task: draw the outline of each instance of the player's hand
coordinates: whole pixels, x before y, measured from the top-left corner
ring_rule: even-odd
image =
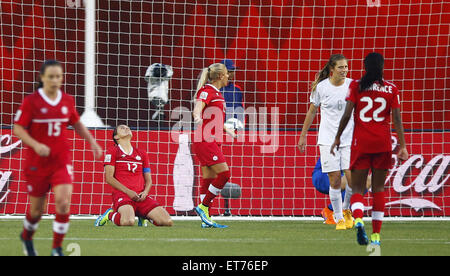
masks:
[[[36,153],[41,157],[48,157],[50,154],[50,148],[44,144],[39,143],[33,148]]]
[[[224,127],[225,132],[234,139],[238,137],[237,133],[234,132],[236,131],[226,128],[228,127]]]
[[[340,139],[338,138],[336,138],[334,143],[332,145],[330,149],[330,153],[334,156],[335,156],[334,149],[336,149],[334,148],[339,149],[340,143]]]
[[[409,154],[406,148],[400,148],[398,153],[397,154],[398,159],[403,160],[401,161],[405,161],[409,158]]]
[[[305,151],[306,143],[306,137],[304,136],[300,136],[300,138],[298,142],[298,147],[301,153],[303,153]]]
[[[129,196],[131,200],[135,201],[139,201],[140,197],[135,191],[129,190],[127,193],[128,197]]]
[[[202,124],[203,121],[201,117],[197,116],[195,117],[194,118],[194,123],[198,125],[201,124]]]
[[[144,191],[139,194],[139,200],[137,201],[141,202],[139,201],[144,201],[148,195],[148,193],[147,193]]]
[[[101,159],[101,158],[103,155],[103,150],[100,145],[96,142],[95,142],[91,144],[91,148],[94,154],[95,159]]]

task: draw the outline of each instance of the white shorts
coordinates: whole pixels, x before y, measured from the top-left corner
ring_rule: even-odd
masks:
[[[350,150],[351,146],[339,147],[339,150],[334,150],[335,155],[333,156],[330,152],[331,146],[327,145],[319,145],[321,162],[322,170],[323,173],[345,170],[349,169],[350,165]]]

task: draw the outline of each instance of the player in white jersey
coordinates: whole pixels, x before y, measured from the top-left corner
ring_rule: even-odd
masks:
[[[348,229],[353,227],[353,220],[350,209],[350,198],[352,194],[352,190],[350,185],[351,179],[349,168],[350,162],[350,149],[353,131],[353,119],[351,119],[341,138],[341,144],[338,151],[335,156],[330,154],[330,147],[334,142],[334,138],[339,126],[340,119],[344,112],[346,103],[345,99],[352,79],[347,78],[348,70],[348,63],[346,58],[340,54],[334,54],[330,58],[326,65],[316,76],[316,78],[312,85],[312,91],[310,99],[310,106],[305,118],[300,138],[298,144],[300,151],[304,152],[306,144],[306,135],[314,119],[319,106],[321,110],[321,119],[319,129],[318,142],[320,153],[321,163],[323,172],[328,174],[330,182],[329,196],[334,210],[334,216],[336,223],[336,229],[341,230]],[[346,191],[344,201],[342,203],[341,188],[341,170],[343,170],[347,179],[348,184],[345,189]]]

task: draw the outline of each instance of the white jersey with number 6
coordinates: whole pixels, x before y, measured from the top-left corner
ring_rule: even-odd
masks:
[[[316,106],[321,108],[320,112],[321,116],[318,139],[318,145],[332,145],[334,142],[335,136],[337,132],[341,118],[344,112],[346,104],[346,97],[348,93],[349,86],[352,81],[350,78],[346,78],[344,83],[340,86],[336,86],[331,83],[329,77],[319,83],[310,98],[310,102]],[[347,146],[351,145],[354,125],[353,114],[341,137],[341,146]]]

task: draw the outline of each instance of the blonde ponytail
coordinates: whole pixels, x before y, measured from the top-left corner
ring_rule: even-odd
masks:
[[[193,101],[195,101],[196,100],[198,91],[205,85],[210,81],[213,81],[217,79],[226,72],[226,68],[224,64],[219,63],[215,63],[206,68],[203,69],[197,84],[196,91],[194,95]]]

